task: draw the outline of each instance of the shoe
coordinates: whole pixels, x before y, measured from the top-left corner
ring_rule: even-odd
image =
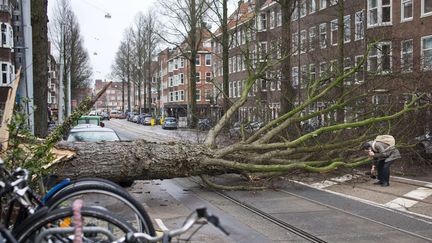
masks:
[[[381,186],[384,187],[388,187],[389,185],[389,183],[382,183]]]
[[[376,181],[378,182],[375,182],[372,184],[377,185],[382,185],[384,183],[380,181]]]

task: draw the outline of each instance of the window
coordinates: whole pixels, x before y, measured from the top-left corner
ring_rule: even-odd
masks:
[[[355,13],[355,40],[360,40],[364,38],[364,15],[363,11],[360,11]]]
[[[211,78],[211,73],[210,72],[206,72],[205,81],[207,82],[211,82],[212,76]]]
[[[270,29],[273,29],[275,26],[275,18],[276,20],[275,14],[275,10],[272,10],[270,13]]]
[[[238,93],[237,90],[238,92],[237,87],[237,81],[233,81],[233,96],[234,98],[238,96]]]
[[[307,13],[307,1],[305,0],[301,0],[300,7],[300,18],[305,17]]]
[[[320,71],[319,76],[321,78],[323,78],[325,73],[327,72],[327,66],[326,62],[321,62],[319,68],[320,68],[319,73]]]
[[[277,26],[281,26],[282,24],[282,14],[280,9],[277,9],[276,18]]]
[[[179,99],[179,93],[177,90],[175,93],[175,101],[178,101]]]
[[[294,55],[297,54],[298,50],[298,33],[294,33],[293,35],[292,33],[292,52]]]
[[[180,66],[178,67],[183,68],[184,68],[184,58],[182,58],[184,57],[180,58]]]
[[[173,60],[174,64],[174,70],[177,70],[178,68],[178,60],[176,59]]]
[[[421,14],[422,18],[423,16],[427,16],[432,15],[432,0],[421,0]]]
[[[344,16],[344,43],[346,43],[350,42],[351,38],[351,20],[350,15],[346,15],[348,16]]]
[[[301,65],[300,74],[301,72],[300,79],[301,87],[306,87],[308,80],[308,66],[304,65],[302,67]]]
[[[205,54],[205,65],[207,66],[211,66],[211,62],[212,58],[211,54]]]
[[[413,16],[413,1],[411,0],[401,0],[401,21],[407,21],[412,20]]]
[[[212,99],[211,94],[211,90],[210,89],[206,89],[205,92],[205,100],[207,101],[211,101],[211,97]]]
[[[349,58],[345,58],[344,63],[344,73],[348,73],[351,69],[351,58],[347,57]],[[351,85],[353,80],[353,76],[351,75],[345,79],[344,82],[347,85]]]
[[[307,34],[306,30],[302,30],[300,33],[300,52],[302,53],[306,53],[307,47]]]
[[[233,73],[237,72],[237,56],[233,56],[232,59],[232,71]]]
[[[321,25],[320,23],[319,29],[320,41],[320,45],[321,49],[323,49],[327,47],[327,25],[326,23],[322,23]]]
[[[182,89],[180,92],[180,101],[184,101],[184,92]]]
[[[311,51],[315,50],[316,40],[316,27],[314,26],[309,28],[309,51]]]
[[[320,0],[320,10],[325,9],[327,6],[327,0]]]
[[[267,26],[267,22],[266,13],[261,13],[260,18],[259,27],[259,31],[265,31]]]
[[[197,54],[196,57],[196,66],[200,66],[201,55],[199,54]]]
[[[330,27],[331,33],[330,39],[331,45],[333,45],[334,46],[338,44],[338,20],[336,19],[334,20],[332,20],[330,24],[331,28]]]
[[[422,66],[423,70],[432,70],[432,36],[426,36],[428,37],[423,37],[421,41]]]
[[[401,46],[401,70],[404,72],[408,72],[412,71],[413,61],[413,39],[409,40],[402,41]]]
[[[316,11],[317,5],[317,0],[310,0],[309,7],[309,13],[314,13]]]
[[[228,72],[231,73],[232,73],[232,60],[231,56],[228,60]]]
[[[4,85],[10,84],[11,80],[10,82],[8,70],[8,64],[3,62],[2,64],[1,62],[1,84]]]
[[[201,90],[197,89],[195,95],[196,101],[200,101],[201,99]]]
[[[179,74],[180,84],[184,84],[184,74],[182,73]]]
[[[233,97],[233,83],[231,82],[229,82],[229,97]]]
[[[368,0],[368,26],[372,27],[378,25],[392,24],[391,23],[391,1],[389,0]]]
[[[237,72],[240,72],[242,69],[242,60],[243,56],[241,55],[239,56],[237,56]]]
[[[266,59],[267,59],[267,42],[260,42],[259,49],[259,55],[260,61],[262,61]]]
[[[299,72],[298,67],[293,67],[292,70],[292,85],[294,86],[298,86],[299,82]]]
[[[169,93],[170,97],[170,100],[171,102],[174,101],[174,97],[173,92],[171,92]]]
[[[317,77],[316,76],[316,69],[315,64],[310,64],[309,67],[309,80],[313,82],[314,81],[315,81]]]
[[[169,79],[169,83],[168,87],[172,87],[174,85],[173,82],[174,81],[172,76],[170,76]]]
[[[201,73],[200,72],[196,72],[195,80],[198,84],[201,80]]]
[[[391,71],[391,44],[386,42],[382,42],[384,43],[379,43],[374,46],[371,50],[369,54],[368,61],[368,71],[378,73],[387,72]]]

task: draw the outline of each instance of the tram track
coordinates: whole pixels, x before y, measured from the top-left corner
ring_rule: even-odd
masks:
[[[231,196],[226,193],[213,189],[211,190],[218,195],[239,206],[265,219],[282,228],[287,230],[292,233],[298,236],[311,242],[326,242],[326,241],[295,226],[281,220],[245,202]],[[276,191],[319,205],[360,219],[365,220],[402,233],[409,235],[415,238],[421,239],[427,241],[432,242],[432,238],[418,234],[402,228],[394,226],[384,222],[367,217],[363,216],[359,214],[342,209],[319,201],[306,197],[293,193],[283,189],[276,189]],[[190,181],[202,187],[206,187],[201,183],[195,179],[189,178]],[[432,222],[421,221],[427,223],[432,225]]]

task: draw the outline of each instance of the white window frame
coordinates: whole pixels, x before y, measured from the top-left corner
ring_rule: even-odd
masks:
[[[268,45],[267,41],[264,41],[259,43],[259,60],[262,61],[266,60],[267,59],[268,49]]]
[[[212,78],[211,72],[206,72],[205,75],[205,82],[207,83],[211,82]],[[209,79],[209,80],[206,79],[210,78]]]
[[[319,37],[320,47],[321,49],[325,49],[327,46],[327,42],[328,38],[327,33],[327,23],[321,23],[319,26]],[[322,36],[324,36],[324,41],[323,43]],[[323,30],[325,31],[322,31]]]
[[[201,90],[200,89],[196,89],[195,97],[196,101],[201,101]],[[198,100],[197,98],[198,95]]]
[[[355,83],[357,84],[361,83],[364,79],[364,70],[364,65],[358,69],[354,76],[355,76],[354,79]],[[359,55],[357,56],[355,56],[355,66],[357,66],[364,57],[365,56]],[[360,75],[359,76],[359,72],[361,72],[361,74],[363,74],[363,75]]]
[[[333,46],[337,46],[338,42],[338,19],[335,19],[330,22],[330,44]],[[335,44],[334,41],[334,40],[336,40]]]
[[[430,12],[425,12],[425,2],[426,0],[421,0],[421,17],[425,17],[430,16],[432,15],[432,8]],[[429,1],[430,1],[432,0],[427,0]]]
[[[267,14],[266,12],[262,12],[261,14],[260,12],[259,21],[259,26],[258,31],[266,31],[267,29]]]
[[[355,41],[364,39],[365,32],[364,31],[364,10],[363,10],[355,13]]]
[[[316,26],[313,26],[309,28],[309,46],[308,44],[309,51],[313,51],[315,50],[316,40]]]
[[[308,67],[309,71],[308,69],[309,73],[309,81],[315,81],[317,79],[316,72],[316,68],[315,64],[309,64],[309,69]],[[312,80],[312,76],[314,77]],[[312,71],[313,69],[313,73]]]
[[[401,41],[401,72],[407,73],[408,72],[412,72],[413,66],[413,39],[408,39],[410,40],[405,40]],[[406,63],[405,62],[405,58],[403,58],[407,55],[410,55],[410,60],[408,64],[409,65],[409,69],[405,67]],[[409,42],[411,43],[411,48],[406,50],[404,50],[404,43],[406,43]]]
[[[302,18],[306,16],[308,11],[307,6],[307,0],[301,0],[300,3],[300,12],[299,10],[300,14],[300,18]]]
[[[275,10],[273,10],[275,9],[271,10],[269,16],[270,14],[270,18],[269,22],[270,20],[269,26],[270,24],[269,28],[272,29],[276,28],[275,27]]]
[[[292,75],[291,75],[292,77],[291,78],[293,87],[297,87],[299,84],[299,72],[298,67],[293,67],[292,70]]]
[[[389,0],[389,5],[384,5],[381,3],[385,0],[376,0],[377,4],[377,6],[371,9],[370,6],[371,1],[375,1],[373,0],[368,0],[367,3],[367,18],[368,20],[367,27],[370,28],[378,26],[381,26],[392,25],[392,13],[393,5],[392,7],[393,1]],[[383,9],[389,7],[390,9],[390,18],[389,22],[384,22],[382,21],[383,13]],[[371,23],[370,21],[372,20],[371,15],[372,10],[373,10],[376,9],[377,13],[377,23]]]
[[[201,66],[201,54],[196,54],[196,64],[195,62],[196,66]]]
[[[317,0],[310,0],[309,5],[309,14],[315,13],[317,9]]]
[[[320,9],[321,10],[322,10],[326,8],[327,8],[327,0],[320,0],[320,7],[319,5]]]
[[[344,43],[349,43],[351,40],[351,17],[350,15],[346,15],[345,17],[344,15]]]
[[[277,20],[277,24],[278,28],[280,26],[282,26],[282,16],[281,9],[278,8],[278,10],[276,14]]]
[[[212,55],[210,54],[205,54],[205,66],[212,66]],[[209,64],[206,63],[209,61]]]
[[[368,61],[368,71],[370,71],[370,63],[369,61],[371,58],[376,56],[377,60],[377,67],[376,74],[386,74],[391,72],[392,70],[392,43],[390,42],[380,42],[376,44],[377,54],[372,56],[373,55],[369,54]],[[382,67],[383,60],[382,47],[384,45],[389,45],[390,49],[389,58],[389,70],[383,70]]]
[[[201,81],[201,72],[197,71],[196,72],[195,79],[196,83],[200,83]],[[198,80],[196,80],[197,78],[198,77]],[[197,75],[198,73],[198,76]]]
[[[307,31],[305,30],[301,30],[300,33],[300,53],[302,54],[306,53],[307,49],[308,49],[307,46]]]
[[[413,16],[414,2],[413,0],[403,0],[399,1],[401,2],[401,22],[405,22],[413,20]],[[406,14],[405,10],[404,5],[410,3],[411,3],[411,17],[409,17],[405,18],[405,12]]]
[[[430,36],[425,36],[421,38],[421,58],[422,62],[421,67],[422,65],[422,70],[427,71],[428,71],[432,70],[432,46],[430,49],[426,49],[425,51],[424,43],[424,40],[427,39],[431,39],[432,42],[432,35],[428,35]],[[430,63],[431,61],[430,66],[425,66],[425,56],[424,54],[426,50],[431,52]]]
[[[292,54],[296,56],[299,51],[298,40],[299,42],[299,34],[296,32],[292,34]]]

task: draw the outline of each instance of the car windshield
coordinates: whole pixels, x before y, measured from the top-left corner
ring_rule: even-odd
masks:
[[[169,122],[176,122],[176,119],[174,118],[167,118],[166,121]]]
[[[82,141],[88,142],[109,141],[117,141],[120,139],[119,138],[115,132],[109,131],[77,131],[75,132],[71,132],[68,137],[67,141],[69,142]]]
[[[99,125],[99,121],[96,119],[79,119],[77,123],[78,124],[90,124]]]

